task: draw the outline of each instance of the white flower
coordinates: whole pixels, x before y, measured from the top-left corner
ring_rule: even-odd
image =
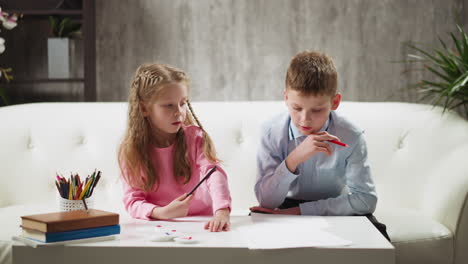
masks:
[[[3,13],[0,9],[0,21],[3,22],[7,21],[8,17],[8,14],[4,12]]]
[[[7,20],[9,21],[3,22],[3,27],[7,29],[8,30],[10,30],[17,26],[17,25],[16,21],[12,20]]]
[[[0,8],[0,20],[4,28],[10,30],[17,26],[18,15],[14,14],[10,16],[9,15],[9,14],[5,12],[2,12]]]
[[[4,44],[5,42],[5,40],[4,39],[0,37],[0,54],[1,54],[5,51],[5,47],[6,48]]]

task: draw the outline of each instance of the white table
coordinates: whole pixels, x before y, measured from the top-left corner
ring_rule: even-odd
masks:
[[[117,240],[59,246],[49,246],[34,248],[15,242],[12,249],[14,264],[29,263],[65,263],[69,264],[96,263],[132,263],[136,264],[145,263],[182,263],[186,264],[201,263],[225,263],[240,264],[249,263],[288,264],[309,263],[364,264],[368,263],[395,264],[395,257],[394,248],[365,217],[324,217],[329,226],[323,230],[353,242],[351,246],[326,248],[294,248],[288,249],[254,250],[248,249],[246,241],[240,230],[243,226],[251,224],[251,216],[231,216],[232,230],[228,232],[212,233],[203,230],[203,224],[208,218],[184,218],[185,230],[178,230],[195,238],[201,242],[194,244],[178,244],[174,242],[152,242],[147,239],[149,235],[154,233],[155,226],[159,223],[139,220],[127,219],[121,219],[121,234]],[[181,226],[179,222],[162,222],[166,226]]]

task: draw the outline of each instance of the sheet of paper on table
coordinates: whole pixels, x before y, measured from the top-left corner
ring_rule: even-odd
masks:
[[[314,247],[337,247],[348,246],[353,243],[323,230],[328,224],[324,218],[319,216],[298,216],[270,215],[253,213],[251,217],[252,219],[252,224],[247,226],[243,226],[241,230],[247,242],[249,249],[270,249],[291,248]]]

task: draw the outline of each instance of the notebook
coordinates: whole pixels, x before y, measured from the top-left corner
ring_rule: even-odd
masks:
[[[38,247],[53,246],[59,246],[72,244],[91,243],[104,241],[115,240],[117,239],[117,235],[112,235],[108,236],[101,236],[97,237],[80,239],[55,242],[45,243],[34,240],[20,236],[13,236],[12,239],[13,241],[17,241],[34,248]]]
[[[64,212],[59,212],[21,216],[22,221],[21,225],[23,228],[35,230],[43,232],[60,232],[80,229],[115,225],[119,225],[119,214],[95,209],[91,209],[87,210],[79,210]]]
[[[47,233],[23,228],[22,233],[22,237],[45,243],[65,241],[103,236],[115,235],[120,233],[120,225],[114,225],[110,226],[105,226],[92,228],[88,228],[69,231],[57,232]]]

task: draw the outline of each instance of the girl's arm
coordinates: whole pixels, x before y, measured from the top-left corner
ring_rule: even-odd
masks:
[[[153,210],[159,206],[149,202],[146,199],[146,195],[143,190],[132,187],[122,178],[123,190],[124,194],[123,197],[123,201],[125,208],[130,215],[134,218],[149,220],[153,219],[151,216],[153,211]]]
[[[216,211],[215,215],[209,222],[205,224],[205,229],[206,229],[212,232],[229,231],[230,229],[230,212],[228,208],[224,208],[217,211]]]
[[[194,158],[196,166],[194,169],[200,169],[200,178],[203,178],[214,166],[218,166],[216,170],[206,181],[207,186],[209,190],[213,204],[212,203],[213,210],[213,214],[216,215],[216,212],[221,209],[227,209],[230,213],[231,207],[231,198],[229,189],[227,176],[225,172],[219,164],[213,163],[207,159],[203,151],[204,144],[202,130],[197,127],[193,127],[192,130],[194,138],[195,144],[192,144],[192,153],[196,154]]]

